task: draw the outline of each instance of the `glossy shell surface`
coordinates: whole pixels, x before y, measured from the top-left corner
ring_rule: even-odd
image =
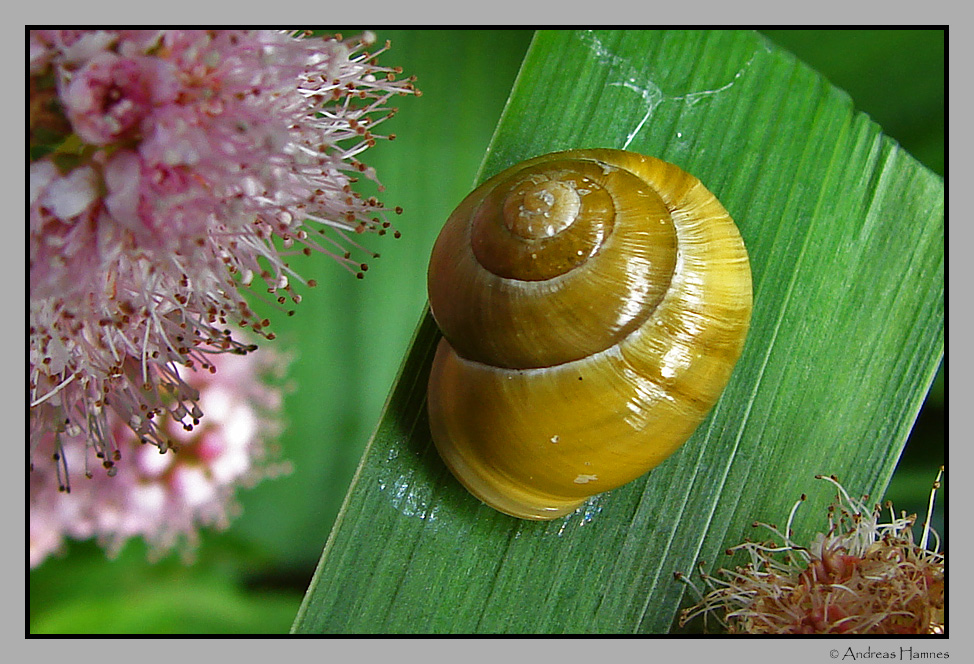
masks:
[[[687,440],[719,398],[742,350],[752,309],[751,277],[747,253],[737,228],[722,205],[696,178],[661,160],[621,150],[593,149],[554,153],[529,160],[497,174],[465,198],[449,218],[433,249],[428,278],[431,311],[444,336],[438,347],[430,376],[428,406],[433,441],[446,464],[470,492],[495,509],[524,519],[551,519],[572,512],[590,496],[626,484],[659,464]]]

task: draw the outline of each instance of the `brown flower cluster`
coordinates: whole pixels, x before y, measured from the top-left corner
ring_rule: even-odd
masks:
[[[944,633],[945,555],[939,552],[939,538],[929,525],[935,495],[943,472],[941,468],[933,489],[920,543],[914,543],[912,529],[917,516],[894,515],[891,504],[866,508],[865,499],[852,499],[835,477],[817,476],[837,486],[837,498],[830,507],[828,532],[816,534],[808,548],[791,541],[791,526],[802,499],[792,509],[784,533],[771,525],[754,523],[770,530],[778,540],[760,543],[749,541],[728,550],[729,555],[741,550],[748,554],[751,562],[734,570],[719,570],[720,579],[700,572],[707,591],[696,605],[683,611],[680,621],[681,627],[697,616],[714,614],[728,632],[752,634],[909,634]],[[677,573],[677,578],[696,588],[684,575]],[[888,520],[882,521],[888,509]]]

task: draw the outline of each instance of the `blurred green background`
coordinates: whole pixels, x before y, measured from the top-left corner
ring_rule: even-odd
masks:
[[[292,318],[267,310],[278,337],[274,345],[297,356],[288,375],[294,388],[286,400],[287,429],[279,442],[295,469],[291,476],[266,482],[240,495],[243,513],[226,533],[204,533],[193,566],[184,565],[174,553],[156,564],[147,563],[142,542],[132,541],[110,562],[92,542],[72,542],[65,557],[52,558],[30,573],[29,630],[34,633],[285,633],[289,629],[358,462],[391,387],[425,303],[425,264],[436,233],[452,209],[473,186],[477,171],[532,35],[532,31],[376,31],[380,42],[391,39],[392,49],[380,57],[380,64],[402,66],[405,75],[415,75],[423,97],[396,99],[400,114],[379,129],[398,136],[366,152],[362,160],[375,167],[386,189],[379,196],[388,207],[405,207],[396,224],[404,237],[365,237],[364,244],[382,254],[361,282],[325,258],[314,256],[292,263],[304,277],[317,279],[319,287],[300,291],[305,298]],[[867,113],[914,156],[940,175],[944,174],[944,30],[785,30],[764,32],[771,41],[790,50],[851,96],[857,108]],[[898,509],[923,514],[936,468],[944,462],[944,370],[940,370],[887,495]],[[944,536],[942,516],[934,522]]]

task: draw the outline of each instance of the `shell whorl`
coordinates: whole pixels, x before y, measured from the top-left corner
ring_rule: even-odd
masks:
[[[530,160],[496,175],[468,196],[451,216],[436,243],[430,263],[429,284],[431,311],[444,334],[430,377],[429,410],[433,438],[446,463],[469,490],[493,507],[522,518],[545,519],[569,512],[589,496],[626,483],[661,462],[690,436],[721,394],[742,348],[751,312],[750,272],[744,243],[726,211],[696,178],[658,159],[618,150],[582,150],[550,154]]]
[[[512,177],[489,180],[481,189],[484,195],[471,195],[453,214],[438,242],[430,271],[430,299],[437,322],[461,356],[496,366],[527,368],[550,366],[581,358],[606,349],[641,325],[663,297],[675,265],[676,235],[663,200],[631,171],[594,158],[530,160]],[[551,198],[558,222],[532,234],[511,231],[545,218],[538,202]],[[576,213],[565,223],[565,211]]]

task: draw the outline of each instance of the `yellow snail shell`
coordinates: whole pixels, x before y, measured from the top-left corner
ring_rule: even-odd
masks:
[[[444,335],[436,352],[429,383],[428,408],[433,441],[448,467],[469,491],[496,510],[524,519],[549,520],[573,511],[589,497],[625,484],[659,464],[688,439],[718,399],[743,348],[752,309],[751,273],[743,240],[726,210],[698,179],[661,160],[621,150],[591,149],[553,153],[525,161],[492,177],[465,198],[449,218],[435,243],[429,267],[428,284],[431,312]]]

